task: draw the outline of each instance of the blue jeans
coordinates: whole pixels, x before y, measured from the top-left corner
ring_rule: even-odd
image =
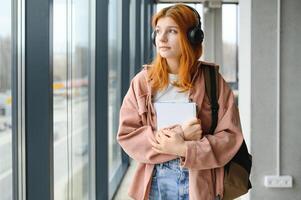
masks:
[[[156,164],[154,170],[152,180],[151,188],[149,196],[149,200],[189,200],[189,172],[187,168],[180,168],[180,159],[176,159],[160,164]]]

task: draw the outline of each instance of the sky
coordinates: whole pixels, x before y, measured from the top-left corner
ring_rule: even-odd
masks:
[[[11,16],[10,18],[11,12],[11,0],[0,0],[0,33],[0,37],[6,37],[11,35]]]

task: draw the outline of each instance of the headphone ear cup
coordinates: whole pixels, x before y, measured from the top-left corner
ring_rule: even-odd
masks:
[[[192,45],[197,45],[195,44],[201,43],[203,42],[204,34],[201,28],[197,27],[192,28],[190,31],[188,31],[187,35],[188,39]]]
[[[156,45],[156,33],[154,30],[151,35],[152,42],[155,47]]]

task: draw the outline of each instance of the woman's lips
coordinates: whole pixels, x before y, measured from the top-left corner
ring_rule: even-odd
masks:
[[[160,47],[159,46],[160,50],[166,50],[170,49],[170,47],[164,46]]]

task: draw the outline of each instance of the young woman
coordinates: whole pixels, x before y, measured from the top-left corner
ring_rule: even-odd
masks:
[[[136,200],[176,200],[180,199],[201,200],[223,199],[223,187],[224,165],[235,155],[243,141],[238,111],[234,99],[233,93],[220,75],[218,77],[219,89],[218,104],[219,102],[218,123],[213,135],[209,134],[211,122],[211,112],[209,99],[205,92],[205,85],[202,67],[203,62],[198,60],[202,54],[202,47],[203,33],[201,29],[200,17],[194,9],[183,4],[176,5],[163,9],[153,16],[153,26],[155,30],[153,34],[153,41],[157,51],[157,55],[151,64],[147,66],[133,78],[120,110],[120,123],[117,140],[128,155],[138,162],[138,167],[128,194]],[[157,116],[154,104],[158,102],[195,102],[197,106],[197,116],[182,124],[177,124],[157,130]]]

